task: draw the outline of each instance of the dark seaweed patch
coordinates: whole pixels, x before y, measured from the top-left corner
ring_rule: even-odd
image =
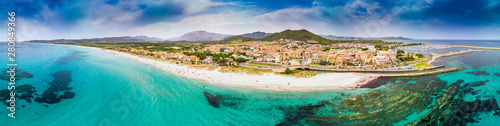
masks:
[[[467,72],[465,73],[476,75],[489,75],[491,74],[485,71],[475,71],[473,72]]]
[[[9,103],[6,101],[9,100],[10,96],[10,91],[7,89],[2,89],[4,90],[0,90],[0,99],[4,104],[8,106]]]
[[[475,117],[477,116],[478,112],[496,111],[500,111],[500,109],[497,103],[496,99],[480,100],[478,99],[472,102],[467,102],[463,100],[465,94],[474,94],[472,87],[483,86],[488,80],[483,81],[468,83],[461,87],[459,83],[455,83],[449,86],[449,87],[436,101],[437,105],[433,107],[431,111],[423,117],[423,118],[412,123],[412,125],[460,125],[462,126],[468,123],[473,123],[478,122]],[[440,108],[439,106],[442,106],[446,108]],[[425,121],[424,119],[428,119],[430,121]],[[455,99],[456,95],[459,97]],[[444,119],[438,119],[442,117]]]
[[[499,76],[500,76],[500,73],[494,73],[494,75]]]
[[[83,52],[75,51],[72,55],[61,58],[60,61],[71,61],[80,60],[84,58],[85,56],[84,57],[81,53]]]
[[[24,99],[29,103],[31,103],[31,98],[33,98],[33,95],[32,94],[36,92],[35,87],[34,87],[30,85],[26,84],[24,85],[18,86],[16,87],[17,95],[19,95],[18,99]]]
[[[52,75],[54,78],[54,80],[48,84],[49,88],[43,92],[43,94],[39,97],[35,98],[35,101],[39,103],[45,103],[52,104],[60,102],[62,99],[66,99],[74,97],[74,93],[68,91],[72,89],[73,88],[69,87],[69,84],[72,80],[71,75],[71,71],[65,70],[62,71],[60,71],[53,74]],[[64,90],[64,95],[59,95],[59,92],[63,92]]]
[[[483,112],[495,112],[495,116],[500,116],[500,110],[496,99],[482,100],[477,100],[470,102],[464,101],[464,97],[468,94],[477,94],[478,90],[474,90],[474,87],[484,86],[489,80],[468,83],[464,85],[464,80],[459,80],[454,83],[449,85],[435,76],[422,76],[424,77],[394,78],[390,78],[381,83],[394,82],[394,84],[389,85],[385,88],[373,90],[367,93],[352,95],[348,94],[342,99],[333,98],[335,99],[327,102],[322,106],[317,106],[317,108],[309,109],[311,113],[303,112],[308,116],[295,116],[298,110],[295,108],[277,107],[285,112],[285,121],[278,125],[392,125],[403,120],[409,116],[416,112],[421,112],[427,109],[432,109],[419,119],[407,125],[464,125],[468,123],[474,123],[481,119],[476,117]],[[429,108],[427,106],[433,103],[437,104]],[[411,80],[417,83],[407,83]],[[341,114],[346,111],[351,113]]]
[[[406,83],[410,81],[416,81],[416,83],[427,83],[427,80],[437,78],[433,75],[428,75],[430,76],[424,76],[418,77],[421,79],[416,79],[413,77],[379,77],[374,80],[369,82],[364,85],[361,86],[361,88],[376,88],[386,84],[390,82],[391,83],[396,83],[396,81],[399,81],[406,82]]]
[[[207,92],[203,92],[203,93],[205,97],[209,103],[209,105],[214,107],[217,108],[218,108],[220,104],[223,99],[223,97],[219,95],[215,96],[217,95],[213,95]]]
[[[14,69],[16,77],[15,75],[16,80],[20,80],[24,78],[32,78],[33,76],[33,75],[27,72],[23,71],[20,69],[16,69],[15,71]],[[0,79],[3,80],[10,81],[10,73],[8,73],[6,72],[11,70],[7,68],[8,69],[3,69],[3,70],[0,75]]]
[[[205,97],[209,103],[209,105],[210,105],[216,108],[223,107],[238,107],[235,105],[237,105],[245,100],[247,100],[247,98],[242,98],[236,97],[229,95],[225,95],[217,94],[219,95],[214,95],[208,92],[203,92],[203,93]],[[245,97],[244,95],[243,97]]]
[[[57,98],[64,99],[69,99],[74,97],[75,95],[75,93],[66,91],[66,93],[65,91],[63,95],[59,95],[59,97]]]
[[[314,110],[321,107],[324,107],[326,103],[321,103],[317,105],[308,104],[310,105],[305,106],[301,106],[294,108],[283,109],[285,110],[285,121],[278,124],[275,126],[286,126],[297,125],[299,121],[305,118],[315,115],[315,111]]]
[[[36,92],[34,87],[30,86],[32,85],[25,84],[23,85],[17,86],[15,87],[16,95],[16,99],[21,99],[25,100],[29,103],[31,103],[31,99],[33,98],[32,94]],[[10,104],[5,100],[8,100],[10,97],[10,90],[6,89],[2,90],[0,90],[0,100],[6,105]]]
[[[488,80],[484,80],[486,81],[481,81],[468,83],[463,86],[466,87],[470,87],[468,86],[477,87],[482,86],[486,84],[486,82],[490,81]]]

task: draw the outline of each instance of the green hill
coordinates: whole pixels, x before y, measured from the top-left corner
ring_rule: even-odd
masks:
[[[313,40],[319,43],[326,44],[331,43],[332,41],[318,35],[312,33],[304,29],[300,30],[286,30],[279,33],[276,33],[261,39],[263,41],[271,41],[283,39],[289,39],[303,41],[307,41],[312,42],[309,40]]]
[[[248,37],[244,37],[240,35],[241,36],[235,36],[228,38],[224,39],[223,41],[229,42],[236,41],[240,41],[244,42],[249,41],[255,41],[256,39]]]

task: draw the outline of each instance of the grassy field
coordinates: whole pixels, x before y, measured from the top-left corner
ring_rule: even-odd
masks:
[[[189,64],[183,64],[181,65],[185,65],[191,68],[199,69],[203,69],[212,71],[218,69],[219,72],[226,73],[235,73],[240,74],[257,75],[262,75],[266,73],[272,73],[272,70],[265,70],[249,68],[242,67],[236,66],[218,66],[202,64],[193,64],[187,63]]]
[[[412,68],[415,69],[421,69],[431,67],[433,66],[426,63],[428,62],[421,62],[417,64],[416,65],[416,66]]]
[[[311,77],[322,73],[316,72],[305,71],[299,70],[291,70],[294,72],[290,74],[282,73],[274,73],[277,74],[282,75],[291,76],[299,78],[306,78]]]

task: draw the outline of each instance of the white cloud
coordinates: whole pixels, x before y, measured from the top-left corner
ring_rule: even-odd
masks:
[[[128,31],[138,35],[143,34],[166,39],[180,36],[188,32],[199,30],[206,30],[210,32],[213,32],[229,34],[238,34],[245,33],[249,31],[255,31],[258,29],[255,26],[258,24],[253,17],[244,12],[224,12],[226,13],[208,14],[198,15],[184,18],[177,22],[160,22],[144,26],[145,27],[136,27]]]

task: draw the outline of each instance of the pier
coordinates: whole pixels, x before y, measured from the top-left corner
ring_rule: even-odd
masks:
[[[483,47],[473,46],[469,46],[455,45],[447,45],[445,46],[454,47],[460,47],[469,48],[484,49],[485,49],[500,50],[500,48],[492,47]]]
[[[438,55],[441,57],[443,57],[450,56],[462,54],[466,53],[475,52],[482,52],[485,50],[468,50],[466,51],[454,52],[443,54]]]
[[[426,63],[429,64],[430,64],[437,59],[441,57],[453,56],[456,55],[468,53],[473,52],[484,52],[484,50],[466,50],[468,51],[453,52],[451,52],[449,53],[436,55],[436,54],[432,57],[433,58]]]

